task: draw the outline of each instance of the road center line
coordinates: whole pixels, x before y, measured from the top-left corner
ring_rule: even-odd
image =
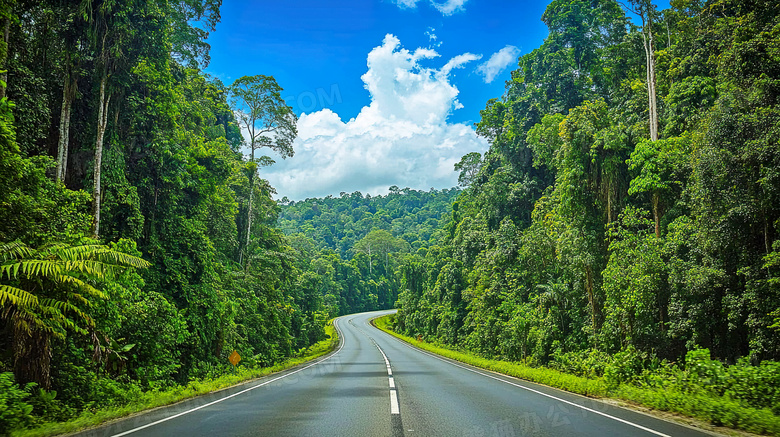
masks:
[[[452,365],[469,371],[534,393],[575,407],[625,424],[645,431],[658,436],[665,437],[670,437],[670,436],[627,420],[604,413],[578,404],[519,384],[464,366],[414,347],[380,330],[380,331],[409,348],[416,351]]]
[[[376,342],[373,338],[369,337],[373,343],[382,355],[385,362],[387,371],[390,390],[391,410],[391,415],[400,415],[400,412],[398,400],[397,393],[392,373],[392,369],[389,361],[386,355],[381,348]]]
[[[400,413],[398,400],[397,393],[395,389],[391,389],[390,392],[391,414],[392,415],[399,415]]]
[[[147,424],[112,436],[113,437],[121,437],[159,424],[190,413],[221,402],[261,387],[295,374],[324,362],[336,356],[341,350],[345,343],[344,337],[341,330],[338,325],[338,319],[334,321],[334,325],[338,332],[340,340],[339,348],[332,354],[325,358],[309,365],[294,371],[267,381],[222,398],[177,414]]]

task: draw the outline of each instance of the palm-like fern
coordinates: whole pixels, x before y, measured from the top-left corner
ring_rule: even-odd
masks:
[[[15,362],[18,370],[45,387],[48,386],[48,365],[50,336],[63,337],[68,330],[84,333],[95,324],[85,310],[90,304],[90,298],[105,298],[105,294],[95,287],[94,282],[111,278],[128,268],[147,268],[149,263],[140,258],[116,251],[107,246],[94,244],[74,246],[57,243],[33,249],[19,242],[0,244],[0,306],[2,317],[9,321],[13,329]],[[20,367],[39,367],[30,373]]]

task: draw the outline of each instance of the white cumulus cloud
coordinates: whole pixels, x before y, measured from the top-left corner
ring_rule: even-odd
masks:
[[[464,4],[469,0],[446,0],[441,3],[435,0],[430,0],[431,5],[444,15],[448,16],[458,12],[464,11]],[[412,9],[416,8],[417,4],[420,0],[393,0],[394,3],[403,9]]]
[[[478,60],[482,58],[482,55],[480,55],[469,53],[465,53],[454,57],[449,61],[440,69],[439,74],[448,75],[451,70],[457,68],[463,68],[464,65],[469,62]]]
[[[420,0],[393,0],[399,7],[404,8],[416,8],[416,3]]]
[[[463,123],[447,123],[449,114],[461,106],[457,99],[459,91],[449,80],[448,72],[480,57],[469,53],[450,58],[441,68],[424,68],[418,62],[423,59],[431,59],[440,56],[434,50],[421,48],[411,51],[403,48],[398,38],[388,34],[380,46],[374,48],[367,56],[367,71],[361,78],[372,99],[355,118],[345,121],[329,109],[301,115],[298,124],[299,135],[294,144],[295,156],[286,160],[278,159],[274,166],[261,169],[261,176],[269,180],[279,194],[294,200],[357,191],[374,195],[386,193],[390,185],[417,189],[446,188],[456,185],[458,176],[453,167],[463,155],[473,151],[486,151],[488,146],[485,140],[477,136],[473,128]]]
[[[496,53],[492,54],[488,60],[477,67],[476,71],[482,75],[486,83],[489,83],[493,81],[497,75],[504,71],[510,64],[517,62],[520,51],[517,47],[511,45],[507,45]]]
[[[439,3],[434,0],[431,0],[432,5],[444,15],[448,16],[460,11],[464,10],[463,6],[468,0],[448,0],[442,3]]]

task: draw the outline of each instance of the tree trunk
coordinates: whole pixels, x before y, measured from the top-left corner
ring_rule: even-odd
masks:
[[[4,71],[0,76],[1,81],[6,84],[5,86],[0,86],[0,98],[4,98],[6,96],[7,81],[8,77],[7,72],[7,60],[9,56],[10,48],[9,44],[10,28],[10,17],[6,17],[4,21],[4,27],[3,40],[5,43],[5,48],[6,52],[4,57],[2,60],[2,65],[0,65],[0,69]]]
[[[642,21],[643,27],[642,33],[644,49],[646,53],[646,73],[648,94],[649,124],[650,135],[651,141],[658,141],[658,121],[656,91],[656,81],[654,51],[654,38],[652,30],[652,13],[651,15],[652,5],[648,0],[645,11],[640,5],[640,16]]]
[[[607,211],[607,224],[610,224],[612,221],[612,199],[611,184],[609,179],[607,179],[606,188]]]
[[[372,262],[371,251],[371,247],[369,244],[368,249],[369,261],[370,275],[371,277],[372,275]]]
[[[586,279],[586,289],[590,306],[591,312],[592,326],[594,334],[597,332],[597,314],[595,298],[593,279],[593,275],[591,267],[589,265],[585,267]]]
[[[659,137],[658,132],[658,114],[656,92],[656,78],[654,52],[653,32],[648,24],[648,49],[649,55],[648,60],[649,68],[648,66],[649,76],[648,81],[651,87],[649,93],[650,106],[651,110],[650,119],[650,129],[651,141],[657,141]]]
[[[58,153],[57,157],[56,178],[57,181],[64,182],[67,170],[67,165],[69,141],[69,128],[71,113],[72,103],[75,96],[75,91],[76,83],[70,79],[70,74],[66,74],[63,83],[63,97],[61,109],[61,116],[59,130]]]
[[[252,222],[253,201],[254,195],[254,183],[257,170],[253,165],[252,172],[250,175],[250,185],[248,206],[247,221],[246,238],[244,251],[247,251],[247,266],[248,264],[248,251],[250,243],[251,228]],[[253,142],[250,144],[251,154],[250,156],[252,165],[254,164],[255,158],[255,133],[253,128],[249,131]],[[241,264],[242,259],[239,259],[239,264]]]
[[[244,251],[247,252],[247,261],[248,259],[248,252],[250,241],[251,229],[252,221],[253,201],[254,187],[255,171],[254,169],[250,177],[250,186],[248,206],[247,221],[246,238]],[[254,156],[254,153],[251,154]]]
[[[658,193],[654,192],[652,196],[652,202],[654,219],[655,229],[656,238],[660,238],[660,197]]]
[[[764,238],[765,252],[767,255],[771,253],[772,249],[772,244],[770,236],[771,229],[770,227],[771,221],[767,217],[767,213],[765,212],[763,213],[764,225]]]
[[[50,371],[52,354],[51,343],[51,335],[44,331],[37,329],[26,330],[22,326],[30,321],[22,321],[15,318],[20,317],[17,313],[12,318],[13,329],[12,346],[14,357],[14,373],[19,383],[36,382],[40,388],[48,391],[51,387],[51,378]]]
[[[110,94],[107,95],[106,90],[108,75],[104,74],[100,84],[97,133],[96,143],[95,148],[93,178],[93,219],[92,232],[95,239],[99,238],[100,211],[101,193],[101,170],[103,147],[104,137],[106,129],[108,116],[108,107],[110,99]]]

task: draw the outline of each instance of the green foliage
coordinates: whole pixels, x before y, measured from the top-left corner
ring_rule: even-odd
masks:
[[[122,267],[145,268],[150,265],[140,258],[115,251],[106,246],[92,244],[75,246],[56,244],[47,245],[37,249],[32,249],[18,242],[0,245],[0,278],[6,282],[0,292],[0,305],[9,299],[14,321],[21,330],[29,334],[35,329],[64,337],[64,328],[70,328],[80,332],[87,333],[65,314],[72,313],[89,326],[95,325],[93,320],[73,303],[89,305],[89,298],[106,298],[105,294],[90,284],[89,280],[103,280],[113,278]]]
[[[491,142],[470,185],[454,202],[452,215],[425,257],[409,258],[401,268],[402,280],[394,331],[470,351],[481,356],[545,366],[597,379],[622,396],[658,408],[697,416],[716,423],[759,432],[778,432],[772,378],[780,356],[778,262],[780,216],[779,93],[780,13],[766,2],[672,2],[671,8],[657,12],[651,2],[633,2],[651,21],[641,30],[629,23],[616,2],[555,0],[541,17],[550,31],[542,46],[521,57],[502,98],[488,100],[476,132]],[[650,140],[645,43],[648,29],[654,30],[660,139]],[[745,385],[725,381],[751,381],[753,392]]]
[[[462,187],[466,187],[472,184],[477,176],[481,165],[481,155],[477,152],[472,152],[463,156],[460,162],[455,164],[454,169],[455,171],[459,171],[458,185]]]
[[[253,176],[258,164],[270,164],[269,159],[247,160],[240,151],[243,140],[234,108],[228,103],[229,88],[197,69],[208,62],[207,36],[219,20],[219,1],[148,2],[141,4],[87,2],[65,3],[48,1],[10,6],[11,36],[0,57],[8,56],[7,98],[0,99],[0,333],[0,372],[12,370],[19,382],[37,381],[46,390],[32,395],[34,422],[68,419],[104,405],[121,409],[144,398],[143,390],[174,389],[180,384],[209,375],[220,375],[228,369],[227,356],[234,349],[256,366],[273,365],[310,348],[325,337],[326,313],[337,314],[340,303],[321,295],[318,278],[306,276],[308,259],[298,257],[287,238],[275,227],[278,211],[273,186]],[[295,116],[279,97],[274,105],[266,105],[258,123],[266,122],[258,142],[291,156]],[[386,268],[392,261],[383,263],[381,275],[358,284],[368,292],[360,308],[392,305],[395,298]],[[82,190],[100,180],[102,189],[97,199],[101,200],[101,242],[86,239],[92,219],[87,210],[91,195]],[[282,90],[271,76],[258,76],[272,98]],[[55,144],[70,144],[56,163],[47,155]],[[87,171],[94,156],[101,173]],[[103,142],[102,163],[93,145]],[[286,129],[273,131],[280,122]]]
[[[16,129],[12,112],[16,106],[5,97],[0,100],[0,186],[5,187],[0,192],[0,241],[13,241],[19,239],[27,243],[37,245],[52,239],[70,241],[88,228],[90,219],[85,209],[89,198],[88,193],[68,190],[54,182],[46,175],[46,171],[54,167],[54,162],[46,156],[23,157],[16,142]]]
[[[20,387],[15,383],[13,374],[9,372],[4,372],[0,374],[0,434],[6,435],[12,430],[24,427],[32,422],[33,418],[32,414],[33,406],[27,402],[30,395],[30,391],[35,384],[29,384],[24,388]]]
[[[610,257],[603,274],[605,285],[605,323],[602,333],[607,347],[612,350],[620,349],[631,345],[645,350],[663,348],[666,344],[666,338],[657,331],[665,331],[663,308],[667,305],[668,294],[665,278],[666,273],[663,257],[662,241],[655,236],[651,222],[643,218],[646,212],[627,207],[610,231]]]
[[[244,76],[236,80],[230,87],[231,104],[238,112],[238,119],[242,126],[250,133],[250,147],[254,159],[254,150],[263,147],[267,147],[277,152],[284,158],[295,155],[291,144],[297,135],[296,123],[298,118],[280,95],[283,90],[272,76],[259,75],[255,76]]]
[[[455,189],[425,192],[392,186],[386,196],[364,196],[358,192],[350,194],[344,193],[337,198],[308,199],[298,202],[283,199],[280,203],[279,223],[282,229],[289,233],[299,269],[307,272],[300,280],[297,289],[302,291],[308,301],[321,301],[325,312],[331,316],[394,307],[399,293],[399,287],[402,276],[398,269],[412,253],[424,253],[440,231],[437,230],[449,215],[452,201],[460,190]]]
[[[329,196],[321,199],[307,199],[303,201],[289,201],[283,198],[280,203],[279,226],[288,235],[302,233],[314,241],[318,249],[331,249],[339,253],[341,258],[348,259],[354,255],[353,247],[370,232],[376,230],[384,230],[390,232],[393,237],[404,239],[410,246],[412,251],[429,246],[437,229],[442,226],[452,207],[452,203],[460,190],[456,189],[434,190],[427,192],[392,186],[388,194],[383,196],[363,196],[359,191],[351,194],[342,193],[340,197]]]

